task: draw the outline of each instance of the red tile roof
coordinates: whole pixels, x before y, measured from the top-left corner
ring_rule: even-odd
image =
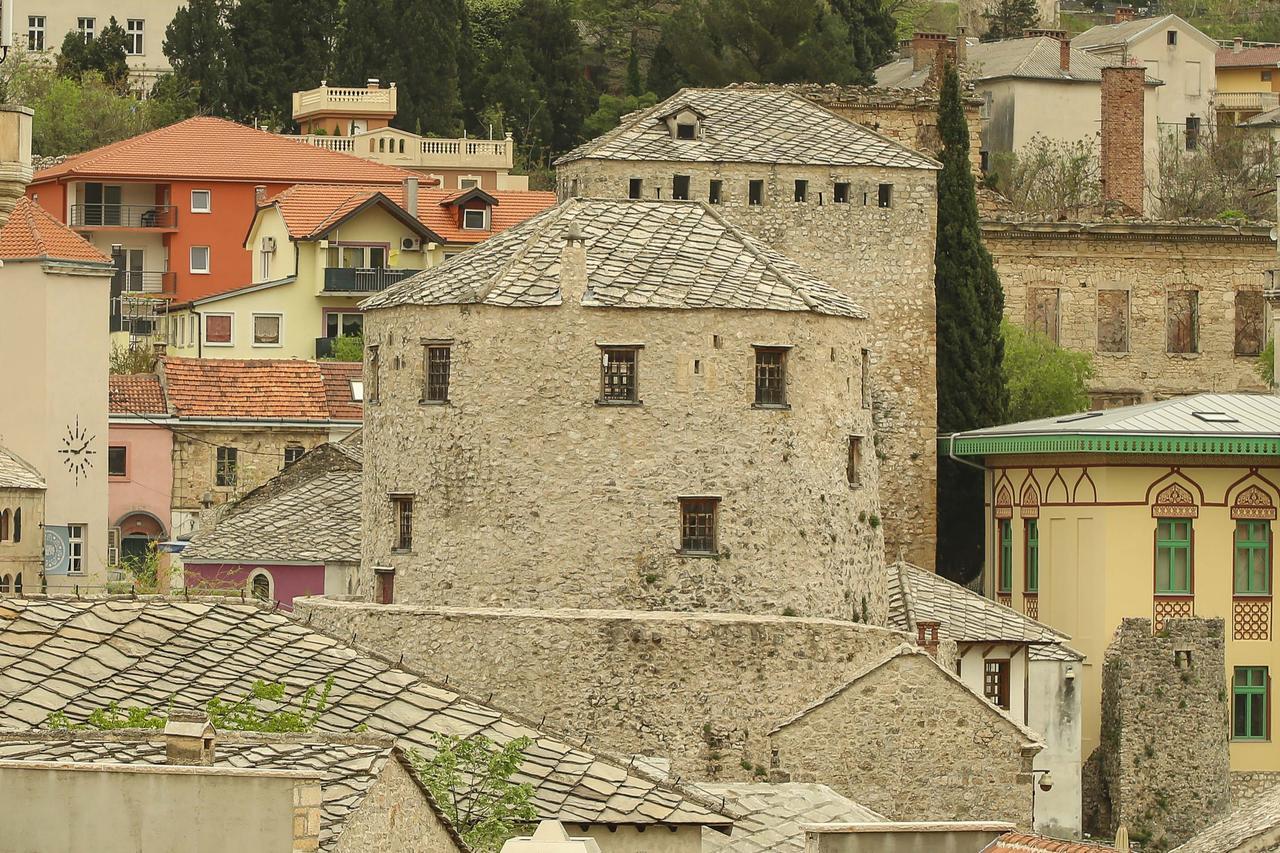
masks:
[[[321,180],[331,183],[396,184],[413,173],[217,118],[198,116],[68,158],[59,164],[35,174],[32,184],[69,176],[126,178],[160,180],[187,178],[290,183]]]
[[[337,392],[329,390],[328,381],[336,382],[344,370],[359,370],[358,363],[354,368],[334,367],[311,361],[289,360],[191,359],[168,357],[161,361],[168,402],[176,416],[188,418],[249,419],[272,419],[302,421],[360,420],[360,407],[347,400],[330,402]]]
[[[1236,53],[1231,47],[1217,50],[1215,64],[1216,68],[1280,67],[1280,47],[1257,47],[1244,49]]]
[[[362,420],[362,404],[352,400],[351,380],[363,381],[363,364],[359,362],[336,362],[324,361],[317,363],[321,372],[325,390],[327,406],[333,418],[345,420]]]
[[[0,258],[17,259],[37,258],[62,261],[77,261],[109,264],[111,259],[81,237],[60,223],[47,211],[37,203],[24,196],[18,200],[10,217],[0,230]]]
[[[984,849],[982,853],[1046,853],[1100,853],[1105,850],[1115,853],[1115,847],[1076,841],[1066,841],[1037,834],[1018,832],[1011,832],[1002,836]]]
[[[518,224],[556,203],[556,196],[553,192],[535,191],[495,191],[490,193],[499,203],[491,209],[491,228],[485,231],[463,230],[458,223],[456,208],[448,206],[448,202],[460,194],[458,190],[424,189],[419,192],[419,221],[450,244],[475,244]],[[366,202],[376,193],[381,192],[397,205],[404,206],[404,186],[386,187],[371,186],[359,187],[301,183],[266,200],[266,204],[278,204],[292,238],[301,239],[317,234],[324,227],[337,222]]]
[[[158,376],[153,373],[111,375],[109,382],[110,413],[128,415],[167,415],[167,409],[164,393]]]

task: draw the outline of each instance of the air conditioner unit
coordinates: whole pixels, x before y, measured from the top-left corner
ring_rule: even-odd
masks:
[[[422,247],[421,239],[417,237],[406,237],[402,239],[402,250],[407,251],[421,251]]]
[[[276,238],[269,236],[262,237],[262,252],[267,253],[274,253],[276,250]]]

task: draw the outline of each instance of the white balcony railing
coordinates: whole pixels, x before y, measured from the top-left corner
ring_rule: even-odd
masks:
[[[1217,110],[1224,111],[1261,112],[1275,109],[1280,106],[1280,93],[1270,92],[1218,92],[1215,96],[1215,105]]]
[[[322,85],[316,88],[292,93],[293,118],[328,111],[337,111],[345,114],[358,115],[364,112],[379,114],[395,113],[397,106],[397,91],[393,84],[390,88],[345,88]]]
[[[499,140],[453,139],[423,138],[392,129],[379,129],[349,136],[301,135],[294,138],[314,146],[349,154],[388,165],[419,170],[444,169],[478,169],[508,171],[514,166],[514,143],[510,137]]]

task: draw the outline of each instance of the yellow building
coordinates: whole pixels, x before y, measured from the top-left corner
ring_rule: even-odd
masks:
[[[1280,668],[1280,649],[1274,641],[1272,589],[1272,538],[1280,496],[1280,396],[1204,394],[1135,406],[1039,420],[956,434],[943,442],[943,451],[985,467],[986,594],[1072,636],[1072,645],[1087,657],[1083,669],[1083,754],[1088,756],[1099,741],[1102,663],[1117,626],[1125,616],[1151,618],[1158,629],[1164,619],[1178,616],[1221,617],[1225,622],[1231,734],[1230,758],[1232,772],[1280,770],[1280,746],[1271,739],[1270,671]]]
[[[1232,47],[1219,50],[1216,55],[1217,90],[1215,104],[1218,111],[1234,123],[1280,107],[1280,45],[1245,45],[1242,39],[1236,39]]]
[[[363,299],[533,215],[554,202],[553,193],[520,191],[489,193],[477,188],[454,191],[421,189],[413,178],[399,188],[328,185],[297,185],[273,197],[261,199],[243,245],[253,255],[253,281],[244,287],[170,306],[160,332],[173,353],[184,357],[225,358],[313,359],[334,357],[339,338],[363,336],[363,314],[356,306]]]

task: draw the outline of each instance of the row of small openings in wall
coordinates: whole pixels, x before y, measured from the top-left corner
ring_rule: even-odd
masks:
[[[829,194],[822,190],[812,193],[810,180],[798,179],[794,183],[793,201],[797,203],[815,203],[820,206],[829,202],[839,204],[853,203],[854,193],[850,182],[835,182]],[[691,196],[691,177],[686,175],[673,175],[670,199],[676,200],[689,200]],[[765,188],[763,180],[749,180],[748,185],[748,206],[762,206],[765,202]],[[893,206],[893,184],[880,183],[874,196],[877,207],[888,208]],[[722,204],[724,199],[723,180],[711,179],[708,184],[707,201],[711,204]],[[627,195],[632,199],[641,199],[644,195],[644,180],[640,178],[630,178]],[[869,189],[861,193],[862,206],[870,206],[873,196]],[[660,200],[663,196],[663,187],[654,187],[654,197]]]

